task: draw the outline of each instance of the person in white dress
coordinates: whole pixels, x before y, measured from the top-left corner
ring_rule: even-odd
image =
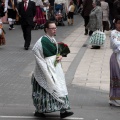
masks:
[[[115,19],[115,25],[116,29],[111,32],[110,43],[111,43],[111,47],[113,51],[113,52],[110,58],[110,85],[109,100],[109,104],[115,106],[120,106],[120,105],[119,101],[116,100],[120,100],[120,16],[117,16]]]
[[[103,24],[103,33],[106,29],[108,32],[109,28],[109,6],[107,2],[104,1],[106,0],[101,0],[101,6],[103,13],[103,20],[102,18]]]

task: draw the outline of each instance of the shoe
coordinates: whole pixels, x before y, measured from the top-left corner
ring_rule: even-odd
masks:
[[[14,28],[13,26],[12,30],[16,29]]]
[[[88,33],[84,33],[84,35],[88,35]]]
[[[60,118],[64,118],[72,115],[75,113],[66,111],[64,113],[60,113]]]
[[[34,115],[34,116],[39,117],[46,117],[44,113],[35,112]]]
[[[37,24],[36,26],[35,24],[34,29],[34,30],[38,30],[39,29]]]
[[[115,100],[109,100],[109,105],[112,106],[120,107],[120,104]]]
[[[93,31],[89,31],[89,35],[90,37],[93,33]]]
[[[25,50],[28,50],[28,47],[24,47]]]
[[[100,46],[92,46],[91,50],[92,49],[100,49]]]
[[[12,30],[11,26],[10,28],[9,26],[9,30]]]
[[[9,26],[9,30],[14,30],[16,28],[12,27],[14,28],[10,27]]]
[[[39,29],[44,29],[44,24],[41,24],[39,27]]]

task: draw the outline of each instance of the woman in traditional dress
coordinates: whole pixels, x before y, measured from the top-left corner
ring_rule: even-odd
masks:
[[[5,39],[4,32],[3,28],[2,17],[5,16],[4,9],[4,1],[2,0],[0,0],[0,46],[3,45],[5,45]]]
[[[60,111],[60,117],[63,118],[69,116],[73,114],[73,112],[68,112],[67,110],[71,109],[70,108],[68,97],[68,93],[65,80],[64,74],[61,66],[61,62],[62,56],[60,55],[58,55],[58,45],[54,37],[56,33],[56,27],[55,22],[47,21],[44,26],[45,35],[40,38],[36,43],[33,48],[34,55],[36,60],[36,65],[32,78],[32,83],[33,89],[32,93],[33,103],[36,109],[34,116],[46,117],[44,113],[48,113],[58,111]],[[55,66],[55,62],[57,61],[57,63]]]
[[[113,52],[110,59],[110,89],[109,98],[110,96],[109,104],[112,105],[116,106],[120,106],[120,102],[119,104],[118,101],[115,100],[120,100],[120,16],[117,16],[115,19],[115,23],[116,29],[111,32],[111,47],[113,51]]]
[[[38,28],[42,25],[45,24],[46,20],[45,16],[44,15],[43,8],[44,6],[42,0],[34,0],[34,1],[36,4],[36,9],[35,22],[36,26],[34,26]],[[35,27],[35,29],[36,29],[36,28]]]

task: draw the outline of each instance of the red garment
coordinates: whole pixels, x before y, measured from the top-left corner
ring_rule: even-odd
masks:
[[[27,8],[27,2],[25,2],[24,5],[24,9],[26,12]]]
[[[41,8],[39,7],[41,6],[36,6],[36,14],[34,18],[35,18],[35,23],[37,23],[37,25],[40,25],[45,23],[46,21],[46,19]]]

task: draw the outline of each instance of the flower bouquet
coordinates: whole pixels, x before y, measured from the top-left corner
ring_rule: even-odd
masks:
[[[70,50],[67,44],[63,43],[64,42],[59,42],[58,45],[58,52],[57,56],[61,56],[60,55],[64,57],[67,57],[67,54],[71,53],[70,52]],[[58,61],[56,59],[54,65],[55,67]]]

